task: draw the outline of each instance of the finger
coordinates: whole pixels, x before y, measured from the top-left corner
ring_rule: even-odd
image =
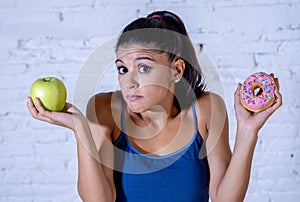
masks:
[[[39,113],[44,116],[50,116],[50,112],[45,109],[42,104],[39,98],[34,98],[34,101],[36,105],[36,107]]]
[[[281,93],[279,93],[276,89],[275,93],[275,97],[276,97],[274,105],[272,106],[276,111],[281,105],[282,107],[282,97]]]
[[[282,96],[279,92],[275,91],[275,94],[276,98],[272,106],[270,106],[267,110],[266,108],[265,113],[269,114],[267,115],[269,116],[275,112],[281,105],[282,107]]]
[[[71,109],[73,107],[71,103],[66,102],[64,109],[67,110]]]
[[[278,90],[279,90],[279,82],[278,77],[277,79],[274,75],[274,73],[271,73],[270,75],[273,79]]]
[[[239,83],[236,90],[234,94],[234,102],[235,106],[236,104],[240,104],[240,92],[242,84],[240,83]]]
[[[66,102],[65,106],[63,110],[63,111],[72,113],[76,112],[76,108],[70,103]]]
[[[42,118],[41,119],[50,123],[53,123],[52,118],[52,112],[51,112],[47,110],[43,107],[41,102],[39,98],[35,98],[34,100],[36,105],[36,107],[38,111],[38,117]]]
[[[32,99],[29,97],[27,99],[27,107],[31,115],[34,117],[38,114],[38,112],[33,103]]]
[[[240,92],[242,84],[240,83],[238,83],[237,90],[236,88],[234,95],[235,93],[235,97],[239,97]]]
[[[36,108],[33,103],[32,99],[29,97],[28,96],[27,103],[27,107],[32,117],[39,120],[43,121],[50,122],[50,119],[41,115]]]
[[[280,87],[279,83],[279,79],[277,78],[274,79],[274,81],[277,89],[279,92]]]
[[[72,114],[82,114],[82,113],[77,107],[70,103],[66,102],[65,106],[64,111]]]

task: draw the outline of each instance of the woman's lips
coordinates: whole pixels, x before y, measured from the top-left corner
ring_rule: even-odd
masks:
[[[129,95],[125,97],[127,98],[127,100],[131,102],[136,101],[142,98],[143,98],[143,96],[135,95]]]

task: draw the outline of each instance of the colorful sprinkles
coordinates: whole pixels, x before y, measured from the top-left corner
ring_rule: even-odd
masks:
[[[272,76],[264,72],[258,72],[250,76],[243,82],[240,93],[240,99],[242,103],[242,104],[246,105],[245,107],[251,111],[259,111],[265,107],[271,105],[275,97],[274,93],[275,93],[276,86]],[[260,87],[261,91],[259,94],[255,94],[254,89],[255,89]]]

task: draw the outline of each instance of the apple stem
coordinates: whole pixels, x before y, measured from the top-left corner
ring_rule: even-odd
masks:
[[[47,82],[51,81],[51,78],[49,77],[42,79],[46,82]]]

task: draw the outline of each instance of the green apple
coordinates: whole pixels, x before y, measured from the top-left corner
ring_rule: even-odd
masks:
[[[50,111],[62,111],[65,105],[67,95],[66,88],[63,82],[57,78],[53,77],[48,77],[44,78],[40,78],[35,81],[31,86],[30,95],[33,100],[35,106],[34,98],[39,98],[44,108]]]

